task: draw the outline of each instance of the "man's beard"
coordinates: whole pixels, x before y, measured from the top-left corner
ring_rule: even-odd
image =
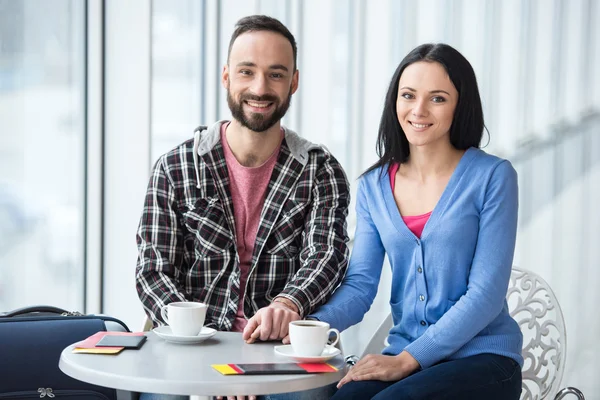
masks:
[[[278,97],[271,95],[258,96],[246,93],[240,96],[240,101],[236,102],[232,96],[228,87],[227,92],[227,102],[232,114],[233,118],[240,122],[242,126],[256,132],[264,132],[273,126],[283,118],[290,106],[292,94],[291,89],[286,100],[281,105]],[[250,113],[250,117],[246,115],[243,108],[244,101],[248,100],[253,101],[265,101],[274,103],[275,109],[269,118],[264,115],[259,113]]]

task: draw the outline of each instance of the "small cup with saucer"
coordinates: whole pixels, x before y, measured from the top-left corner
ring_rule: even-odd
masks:
[[[299,362],[309,362],[313,363],[324,362],[340,354],[340,350],[334,346],[339,342],[340,334],[337,329],[330,328],[329,324],[325,322],[313,320],[300,320],[290,322],[289,329],[289,333],[291,345],[283,346],[276,346],[274,350],[277,354],[291,358]],[[335,333],[335,340],[327,346],[327,342],[331,333]]]
[[[204,326],[207,308],[207,304],[196,302],[173,302],[164,306],[161,310],[161,315],[168,325],[155,328],[153,331],[160,337],[170,342],[188,344],[199,343],[214,335],[216,330]]]
[[[215,335],[217,331],[213,328],[203,327],[198,335],[191,336],[187,336],[177,335],[173,334],[170,326],[162,326],[153,329],[153,331],[156,335],[165,340],[172,343],[183,344],[195,344],[200,343],[209,338]]]
[[[297,362],[304,363],[323,363],[335,357],[341,353],[340,349],[336,347],[331,345],[327,345],[319,356],[304,356],[296,355],[291,345],[281,345],[274,347],[274,352],[279,355],[289,358]]]

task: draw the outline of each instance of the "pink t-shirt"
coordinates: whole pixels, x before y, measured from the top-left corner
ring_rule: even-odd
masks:
[[[407,227],[419,238],[420,238],[425,225],[427,222],[431,214],[431,211],[425,214],[414,216],[402,216],[402,218]],[[399,163],[395,163],[391,165],[389,171],[391,189],[393,194],[395,187],[395,177],[399,167]]]
[[[239,332],[243,331],[247,323],[243,310],[246,282],[251,267],[252,255],[256,238],[260,217],[266,196],[267,189],[280,149],[280,144],[267,161],[259,167],[245,167],[237,161],[228,144],[225,134],[228,124],[222,124],[221,129],[221,139],[230,180],[230,189],[233,203],[238,255],[239,253],[241,275],[240,280],[240,298],[236,318],[233,324],[232,331]]]

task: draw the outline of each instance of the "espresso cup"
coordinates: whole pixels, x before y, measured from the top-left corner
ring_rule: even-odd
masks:
[[[314,357],[319,356],[323,353],[331,332],[335,332],[336,336],[335,341],[330,345],[334,346],[339,340],[340,334],[338,330],[330,327],[328,323],[320,321],[308,320],[300,320],[290,322],[289,327],[289,333],[291,345],[295,355],[302,357]]]
[[[196,302],[175,302],[165,305],[161,310],[161,314],[163,318],[171,328],[172,334],[179,336],[197,336],[204,325],[207,308],[207,304]]]

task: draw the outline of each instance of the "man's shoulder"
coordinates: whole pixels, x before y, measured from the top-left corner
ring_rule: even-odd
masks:
[[[330,165],[333,168],[343,171],[343,168],[335,156],[324,144],[312,142],[309,140],[298,135],[296,132],[286,129],[285,135],[285,139],[290,152],[295,159],[299,161],[304,165],[308,165],[317,166],[318,169],[326,164]]]
[[[314,146],[310,147],[307,152],[307,163],[315,172],[318,176],[323,173],[328,176],[334,176],[347,182],[347,178],[345,170],[332,152],[325,146],[321,144],[314,144]]]
[[[219,121],[209,126],[201,125],[194,129],[194,131],[190,134],[190,138],[181,143],[162,155],[161,158],[166,162],[177,162],[183,158],[187,159],[193,155],[194,151],[198,151],[199,153],[205,153],[211,149],[219,139],[219,135],[218,134],[220,126],[224,121]]]
[[[308,161],[308,157],[331,157],[332,155],[330,151],[322,144],[315,143],[301,136],[294,131],[286,127],[283,127],[285,136],[286,143],[292,155],[297,159],[304,164]]]
[[[170,169],[169,167],[177,166],[181,167],[183,162],[187,161],[188,156],[191,156],[193,152],[194,139],[190,138],[176,146],[164,153],[159,157],[158,162],[163,164],[166,167]]]
[[[170,157],[177,154],[185,153],[190,152],[193,150],[193,146],[194,138],[192,137],[177,145],[165,153],[164,154],[165,157]]]

